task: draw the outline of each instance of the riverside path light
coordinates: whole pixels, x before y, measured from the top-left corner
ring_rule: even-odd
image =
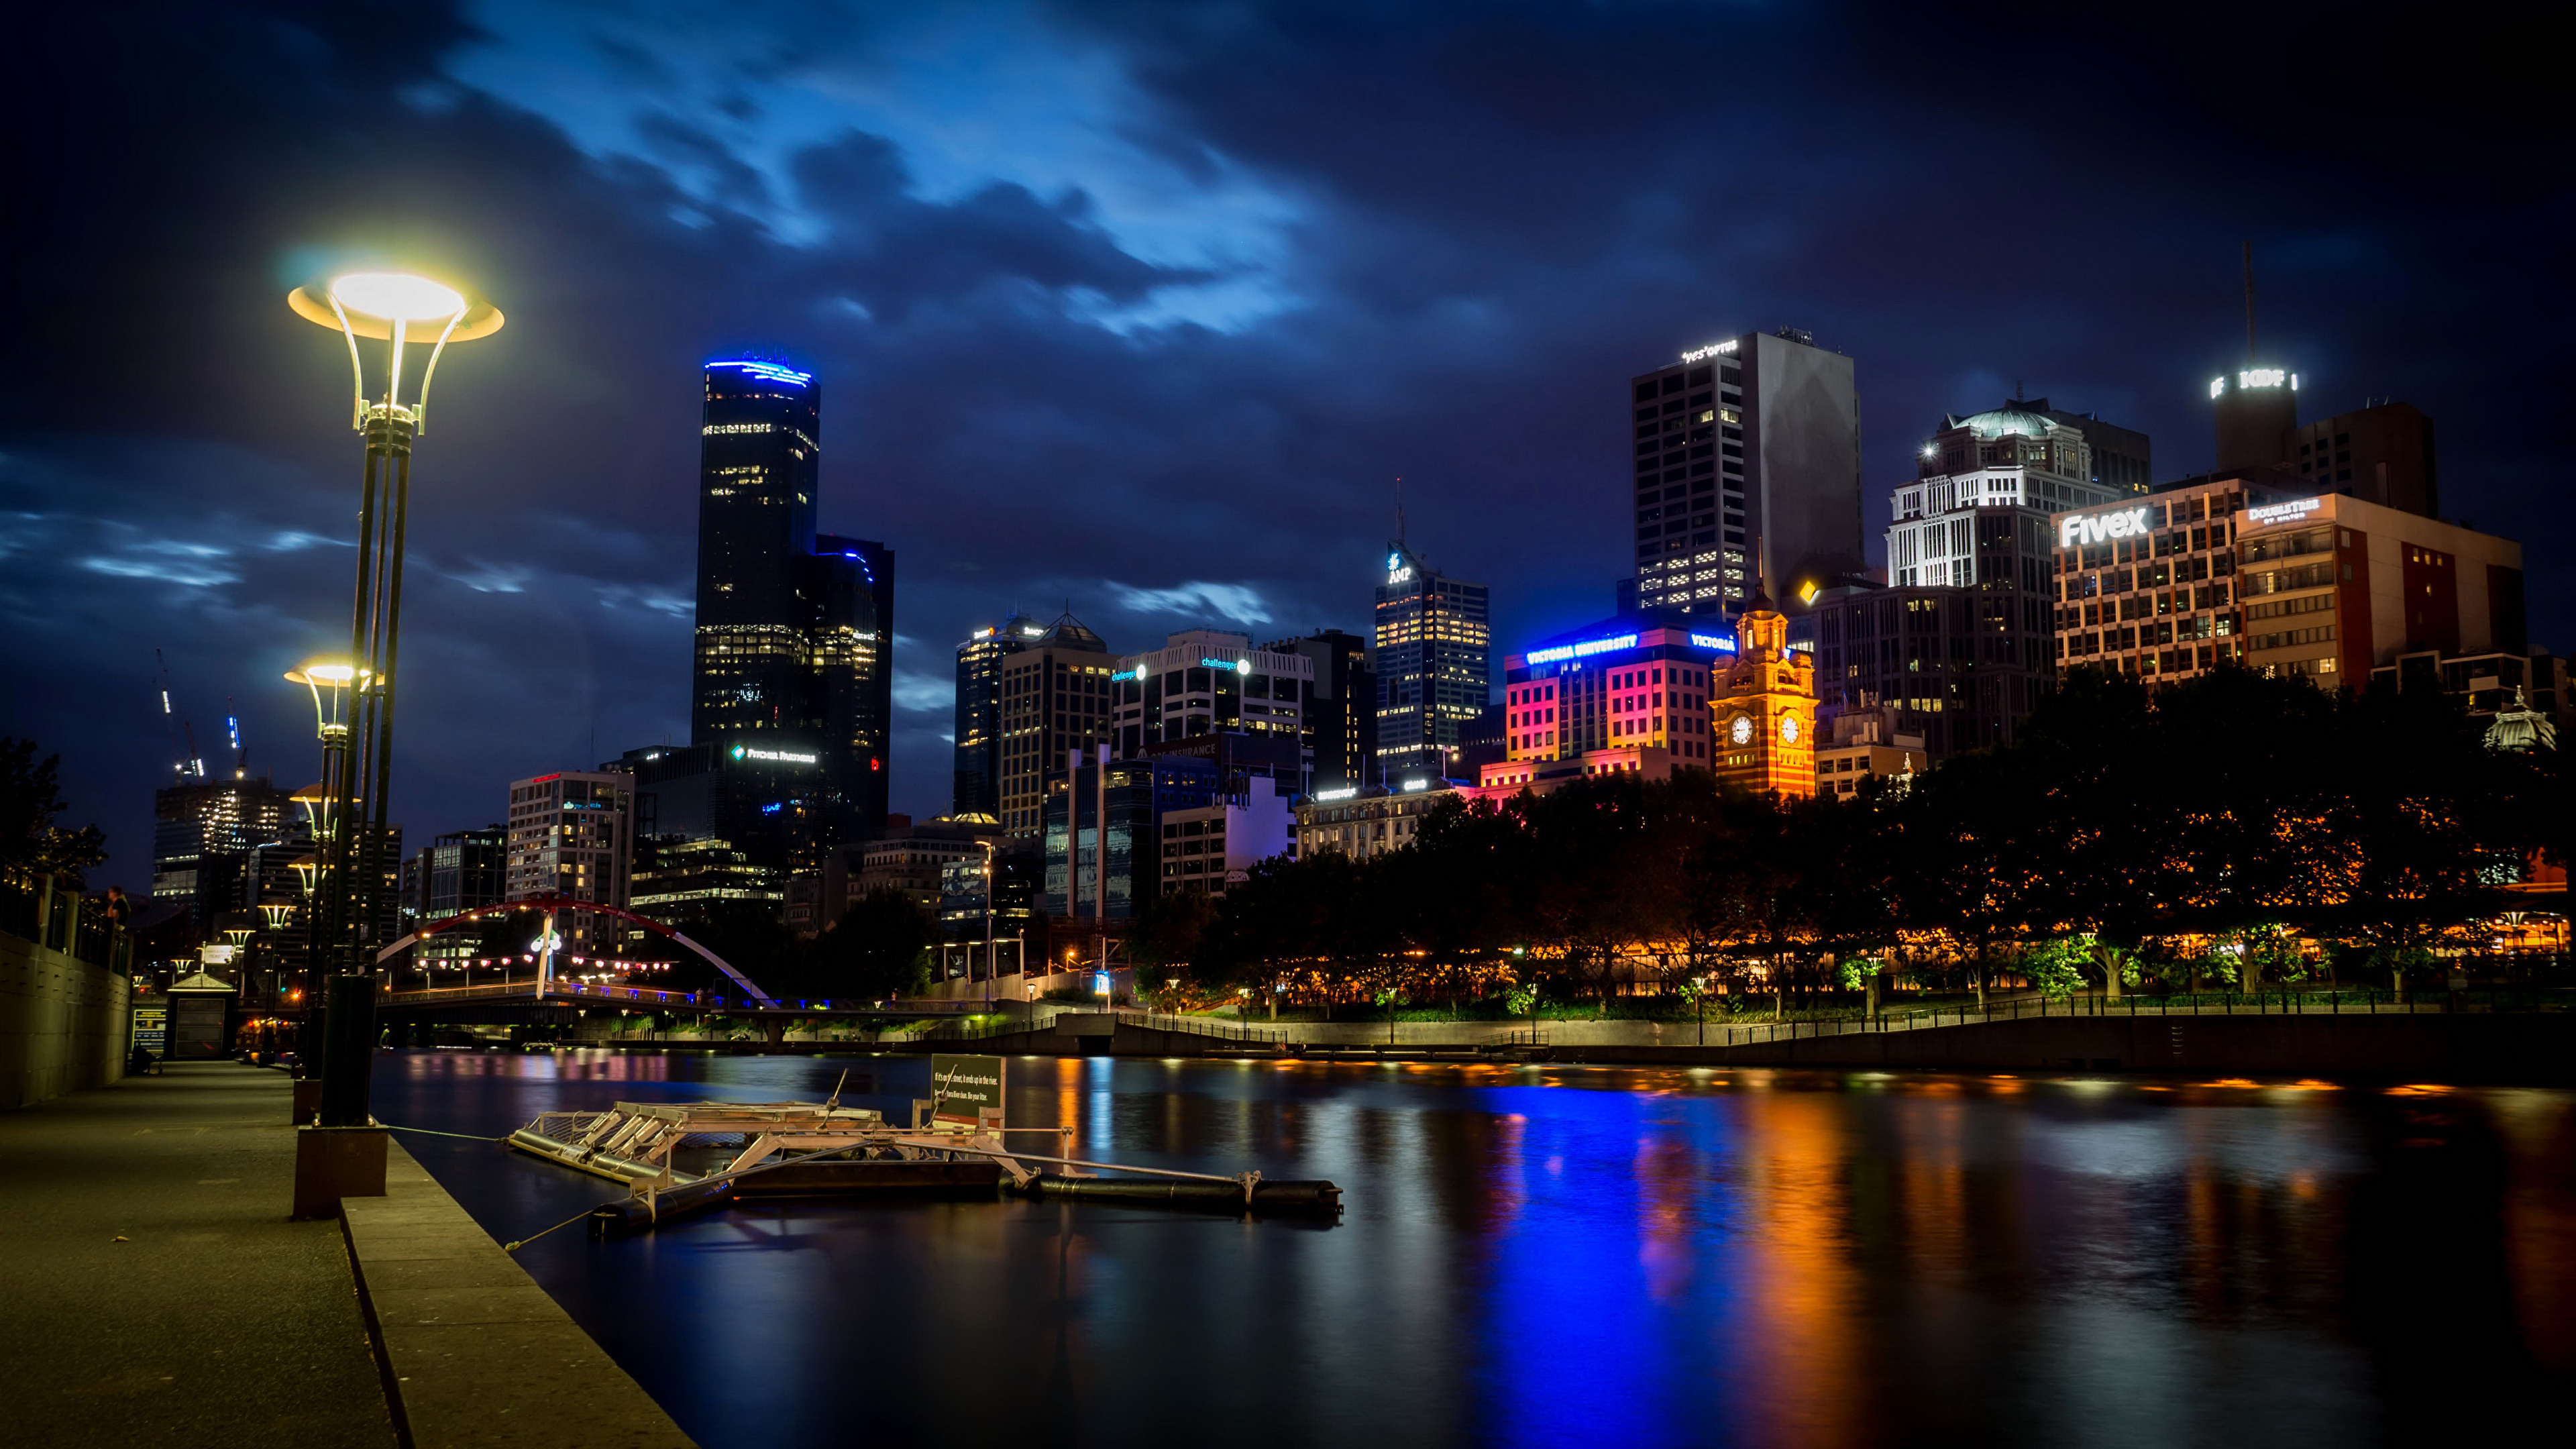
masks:
[[[373,951],[381,946],[390,773],[410,467],[415,439],[426,431],[427,400],[445,346],[494,334],[504,322],[500,311],[461,287],[401,271],[351,271],[291,291],[286,302],[295,313],[344,337],[352,368],[352,426],[364,439],[352,624],[347,657],[298,670],[288,677],[312,688],[326,759],[317,833],[327,819],[329,836],[317,840],[321,859],[309,971],[331,976],[326,995],[307,1001],[323,1008],[320,1126],[347,1128],[367,1124],[367,1070],[374,1034]],[[406,350],[421,354],[417,392],[405,399]],[[369,343],[382,343],[379,386],[370,386]],[[307,1025],[304,1056],[309,1056],[314,1034]],[[298,1212],[308,1204],[299,1180]]]

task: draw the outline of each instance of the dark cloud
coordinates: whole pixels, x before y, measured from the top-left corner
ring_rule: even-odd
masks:
[[[2541,49],[2407,9],[2135,10],[2088,20],[1908,6],[1059,5],[1009,27],[960,13],[776,7],[738,52],[654,40],[641,13],[582,12],[516,75],[594,64],[608,121],[541,91],[470,82],[472,56],[523,42],[454,10],[172,4],[50,9],[21,23],[4,97],[22,205],[0,218],[17,344],[0,357],[0,722],[61,748],[82,808],[112,828],[113,876],[137,884],[164,744],[150,677],[160,647],[205,743],[230,698],[260,763],[291,780],[310,770],[309,723],[277,673],[344,633],[354,456],[337,345],[279,305],[286,287],[343,258],[381,253],[482,281],[511,323],[446,363],[419,463],[399,810],[417,836],[488,820],[503,781],[683,734],[698,362],[722,348],[786,347],[825,380],[824,527],[891,541],[900,553],[897,808],[944,809],[947,650],[1005,607],[1074,609],[1124,647],[1198,621],[1268,632],[1365,625],[1371,566],[1403,475],[1415,541],[1439,564],[1493,583],[1506,642],[1597,615],[1622,564],[1620,384],[1680,347],[1739,330],[1797,324],[1858,359],[1872,489],[1892,483],[1937,415],[2027,387],[2151,430],[2166,474],[2207,462],[2201,381],[2241,350],[2234,246],[2257,243],[2265,328],[2327,409],[2398,394],[2441,419],[2445,502],[2528,542],[2537,638],[2576,649],[2553,424],[2568,382],[2556,270],[2569,204]],[[1088,112],[1014,108],[1052,46],[1068,60]],[[811,127],[817,95],[866,100],[882,117]],[[907,134],[900,87],[950,87]]]

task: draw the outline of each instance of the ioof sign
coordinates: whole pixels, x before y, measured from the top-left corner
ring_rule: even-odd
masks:
[[[1002,1112],[1005,1069],[1002,1057],[933,1055],[932,1060],[933,1084],[933,1119],[976,1125],[986,1110],[997,1115]]]

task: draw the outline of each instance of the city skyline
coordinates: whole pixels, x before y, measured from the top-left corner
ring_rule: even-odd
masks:
[[[834,389],[836,445],[819,478],[824,519],[853,521],[906,557],[892,809],[936,815],[950,796],[951,651],[974,623],[1064,600],[1122,650],[1197,625],[1271,637],[1361,627],[1402,474],[1414,544],[1436,568],[1493,587],[1495,655],[1599,616],[1625,560],[1626,422],[1601,379],[1653,371],[1713,338],[1799,327],[1853,358],[1861,400],[1863,539],[1879,563],[1882,502],[1941,419],[2026,390],[2150,433],[2166,478],[2209,465],[2208,378],[2242,360],[2235,241],[2253,233],[2265,350],[2300,368],[2312,417],[2392,394],[2443,422],[2443,508],[2530,542],[2533,646],[2572,647],[2567,574],[2541,542],[2558,513],[2535,429],[2553,364],[2471,324],[2505,312],[2426,223],[2328,206],[2299,226],[2274,221],[2285,181],[2176,99],[2091,122],[2030,123],[1999,142],[1937,107],[1873,97],[1864,113],[1922,123],[1921,138],[1852,143],[1903,205],[1902,162],[1937,150],[2141,141],[2199,169],[2188,179],[2091,175],[2083,189],[2162,218],[2134,236],[2031,236],[2008,258],[1963,235],[1868,251],[1866,216],[1798,199],[1795,149],[1747,173],[1810,252],[1741,240],[1684,283],[1664,269],[1680,242],[1550,215],[1581,198],[1671,204],[1689,188],[1621,153],[1615,94],[1577,91],[1606,129],[1511,176],[1404,197],[1367,151],[1409,123],[1373,93],[1307,150],[1258,129],[1260,87],[1232,101],[1144,65],[1146,38],[1091,24],[1162,131],[1228,157],[1230,169],[1139,189],[1140,151],[1040,159],[938,139],[955,100],[905,93],[783,151],[742,141],[686,66],[669,95],[699,143],[647,145],[616,121],[510,85],[514,66],[599,67],[604,50],[551,55],[519,24],[439,32],[402,63],[411,101],[364,120],[293,68],[273,79],[281,115],[477,158],[473,182],[424,162],[417,261],[468,270],[513,312],[513,327],[450,377],[435,444],[456,462],[420,500],[408,718],[393,809],[415,841],[489,821],[508,781],[685,736],[695,389],[704,359],[772,347]],[[124,367],[125,323],[84,341],[52,296],[29,302],[45,367],[22,360],[5,420],[12,672],[48,685],[10,701],[6,726],[61,747],[76,808],[110,828],[109,880],[143,884],[151,786],[167,783],[148,652],[168,647],[180,706],[205,730],[232,700],[256,770],[293,789],[315,773],[312,742],[275,673],[330,640],[344,571],[326,348],[269,317],[284,271],[384,247],[336,204],[218,168],[171,199],[195,239],[91,232],[133,212],[78,204],[27,238],[30,275],[69,295],[100,265],[134,268],[208,345],[135,375],[151,431],[67,384]],[[1625,37],[1572,18],[1489,37],[1531,66],[1614,53]],[[1790,20],[1730,42],[1886,71],[1892,38],[1847,56]],[[1312,66],[1355,39],[1246,36],[1216,53]],[[1394,242],[1328,242],[1325,221],[1350,238],[1410,229],[1462,266],[1452,281],[1417,277]],[[175,105],[218,85],[191,56],[143,45],[136,74],[168,76]],[[2352,166],[2354,120],[2327,118],[2295,150],[2309,168]],[[219,106],[204,144],[253,155],[269,119]],[[109,156],[136,115],[59,146],[65,168]],[[1433,38],[1399,31],[1386,39],[1411,77],[1440,79]],[[1513,122],[1480,103],[1454,123],[1507,139]],[[245,28],[206,41],[249,57],[271,42]],[[752,97],[784,115],[792,81]],[[324,53],[369,37],[317,33]]]

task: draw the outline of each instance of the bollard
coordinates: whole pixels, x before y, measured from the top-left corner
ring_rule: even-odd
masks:
[[[322,1082],[318,1120],[323,1127],[363,1127],[369,1124],[369,1083],[375,1034],[373,978],[367,976],[340,974],[328,977],[329,1004],[324,1031]]]

